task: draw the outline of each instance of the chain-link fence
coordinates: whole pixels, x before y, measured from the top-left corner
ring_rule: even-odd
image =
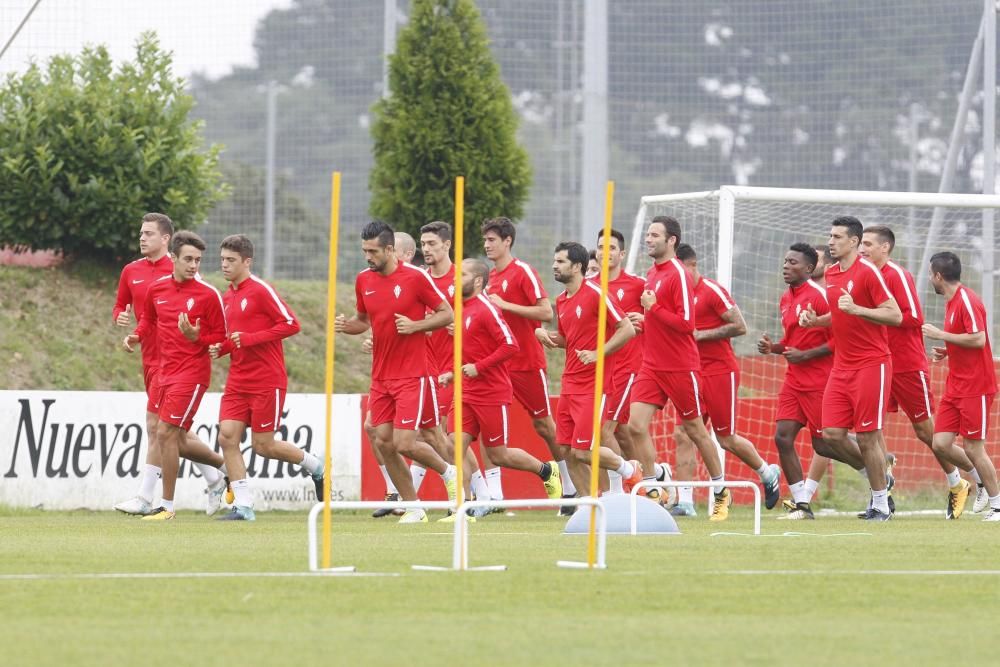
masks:
[[[962,80],[983,7],[979,0],[839,0],[609,0],[607,7],[607,97],[609,176],[617,181],[616,226],[628,231],[641,194],[706,190],[728,183],[798,187],[906,190],[914,171],[919,190],[935,191]],[[274,83],[275,242],[271,248],[276,277],[321,278],[325,272],[330,171],[343,170],[341,262],[345,279],[362,266],[356,231],[368,215],[371,105],[383,92],[383,54],[387,47],[386,6],[396,31],[406,26],[406,0],[274,0],[153,1],[44,0],[1,63],[1,71],[17,70],[31,57],[38,60],[91,43],[110,43],[115,57],[128,57],[128,46],[144,28],[157,31],[164,47],[174,51],[177,71],[188,77],[208,141],[224,143],[223,167],[234,194],[212,213],[202,230],[211,242],[237,230],[264,237],[268,88]],[[592,0],[480,0],[478,4],[492,40],[492,47],[521,118],[520,137],[531,156],[535,184],[518,233],[517,255],[541,267],[547,280],[552,247],[559,240],[580,238],[581,182],[590,165],[582,164],[583,143],[593,138],[583,116],[586,15]],[[960,157],[955,190],[972,192],[981,186],[979,96]],[[0,0],[0,25],[5,40],[32,3],[28,0]]]

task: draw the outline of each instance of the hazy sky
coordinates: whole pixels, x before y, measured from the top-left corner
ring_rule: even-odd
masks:
[[[84,43],[106,43],[115,59],[129,58],[133,53],[134,40],[142,31],[151,29],[157,32],[164,47],[173,51],[177,74],[186,75],[196,71],[216,76],[227,74],[235,64],[254,64],[252,41],[256,23],[271,10],[291,5],[293,0],[42,0],[31,19],[0,62],[0,72],[22,69],[29,58],[44,59],[57,53],[78,51]],[[8,40],[34,0],[0,0],[0,46]]]

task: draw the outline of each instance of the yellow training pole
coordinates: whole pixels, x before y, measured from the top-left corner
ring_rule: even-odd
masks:
[[[326,337],[325,382],[326,414],[325,418],[324,497],[322,547],[322,569],[331,568],[331,528],[332,514],[330,505],[332,480],[332,399],[334,384],[334,356],[336,303],[337,264],[339,229],[339,216],[341,181],[341,172],[334,172],[332,176],[332,186],[329,235],[328,281]]]
[[[603,246],[601,266],[601,298],[599,303],[594,397],[593,414],[592,446],[590,492],[591,497],[598,498],[598,482],[601,440],[603,381],[605,358],[604,348],[606,340],[607,306],[609,259],[608,247],[611,229],[614,192],[614,181],[608,181],[606,187],[605,214],[603,232]],[[588,567],[593,568],[596,561],[596,507],[591,507],[588,547]]]
[[[462,342],[463,338],[463,325],[462,261],[464,252],[464,176],[457,176],[455,182],[454,245],[455,271],[454,324],[453,335],[453,375],[454,389],[453,393],[455,421],[454,430],[456,441],[454,445],[454,455],[456,470],[456,513],[464,500],[464,477],[463,473],[464,433],[462,428],[463,406]],[[464,570],[465,556],[463,552],[460,561]],[[456,521],[463,521],[466,517],[456,516]]]

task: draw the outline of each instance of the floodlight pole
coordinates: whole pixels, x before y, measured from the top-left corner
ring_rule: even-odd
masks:
[[[996,14],[996,0],[984,0],[984,40],[983,54],[984,70],[983,87],[984,94],[983,117],[983,194],[994,194],[996,174],[996,72],[997,65],[996,52],[997,35]],[[982,232],[982,270],[983,274],[982,297],[987,313],[987,331],[993,331],[994,299],[994,260],[995,256],[994,239],[994,210],[986,207],[982,214],[983,225]]]

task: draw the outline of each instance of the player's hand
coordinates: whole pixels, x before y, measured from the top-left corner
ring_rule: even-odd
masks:
[[[373,338],[369,337],[364,339],[361,344],[362,351],[366,354],[372,354],[374,345],[373,342]]]
[[[127,352],[131,353],[134,352],[134,345],[139,342],[139,337],[135,334],[130,334],[124,338],[123,343],[123,349]]]
[[[397,331],[399,334],[408,335],[418,332],[417,325],[414,321],[402,314],[396,313],[395,318]]]
[[[693,333],[693,337],[696,342],[700,341],[702,340],[704,336],[704,331],[695,329],[692,333]]]
[[[857,314],[858,309],[850,293],[846,289],[841,288],[842,293],[838,300],[838,308],[842,311],[848,314],[853,315]]]
[[[218,359],[221,355],[222,343],[217,343],[208,346],[208,350],[209,356],[213,359]]]
[[[652,306],[656,304],[657,300],[656,295],[653,291],[646,289],[648,290],[644,290],[640,298],[640,302],[644,309],[649,310]]]
[[[469,363],[462,366],[462,371],[464,376],[470,378],[475,378],[479,376],[479,373],[475,365],[471,363]]]
[[[230,335],[230,339],[236,349],[241,348],[241,342],[240,338],[241,334],[240,332],[235,332]]]
[[[943,340],[943,331],[937,327],[928,323],[923,324],[921,329],[924,336],[934,340]]]
[[[944,347],[933,347],[931,357],[932,361],[937,362],[942,361],[947,358],[947,349]]]
[[[814,309],[812,304],[808,304],[806,308],[801,311],[799,315],[799,325],[804,328],[808,328],[818,326],[819,318]]]
[[[445,329],[449,335],[453,336],[454,334],[454,322],[451,322],[447,325],[446,325]]]
[[[644,323],[645,316],[643,313],[631,312],[627,314],[627,315],[637,333],[641,333]]]
[[[489,294],[488,298],[493,305],[503,310],[507,310],[509,304],[496,294]]]
[[[339,333],[343,333],[346,327],[347,319],[345,315],[341,313],[336,316],[334,322],[334,330]]]
[[[772,342],[767,333],[762,333],[760,338],[757,344],[757,349],[760,354],[770,354],[772,349]]]
[[[125,306],[125,310],[120,313],[116,319],[116,325],[120,327],[125,327],[130,325],[131,319],[131,303]]]
[[[181,332],[189,341],[194,342],[198,340],[200,333],[200,318],[192,325],[186,313],[182,312],[179,316],[178,325]]]
[[[551,332],[541,326],[535,329],[535,336],[543,346],[549,349],[555,349],[558,347],[552,339]]]
[[[597,357],[596,351],[592,350],[575,350],[578,360],[585,365],[590,365],[596,363]]]
[[[439,376],[438,381],[441,386],[446,386],[452,382],[454,377],[453,372],[445,372]]]
[[[809,360],[809,357],[807,353],[798,349],[789,347],[784,350],[782,354],[789,364],[798,364]]]

